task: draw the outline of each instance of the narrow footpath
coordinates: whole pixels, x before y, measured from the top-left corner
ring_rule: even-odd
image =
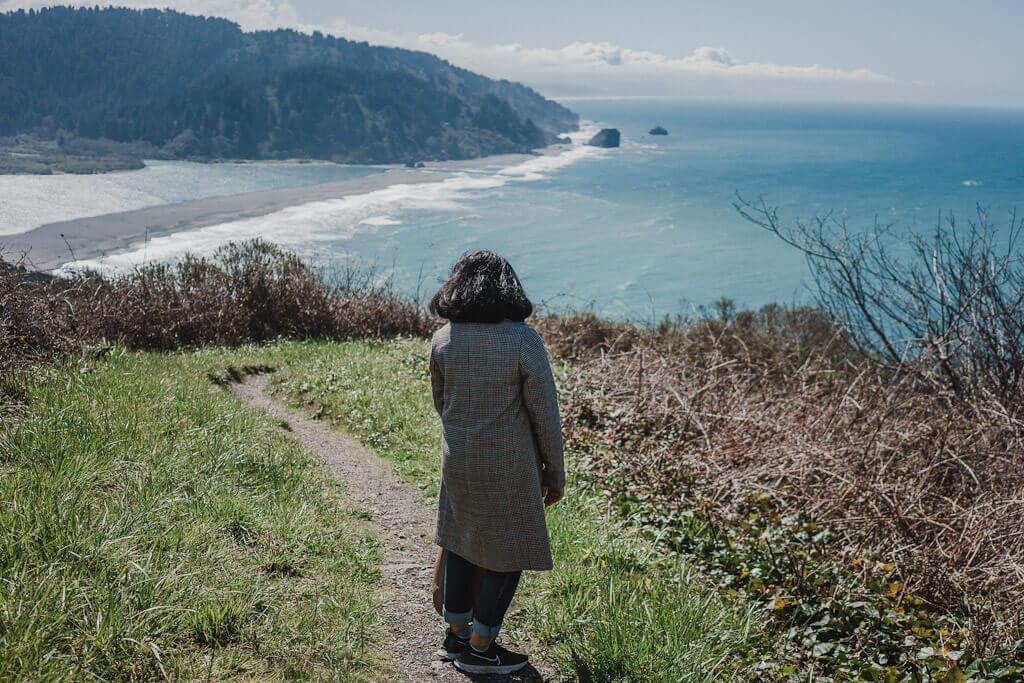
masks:
[[[269,375],[254,375],[231,387],[232,392],[249,406],[264,410],[289,424],[294,435],[311,451],[321,457],[344,484],[344,496],[349,504],[370,513],[383,547],[381,591],[381,603],[385,611],[384,624],[396,668],[403,673],[405,681],[465,680],[484,681],[542,681],[551,677],[553,670],[530,651],[531,665],[513,675],[496,677],[468,676],[440,658],[437,653],[444,635],[442,622],[433,609],[430,598],[432,571],[437,549],[432,540],[436,513],[423,500],[422,491],[405,483],[394,474],[387,462],[354,439],[281,404],[264,393]]]

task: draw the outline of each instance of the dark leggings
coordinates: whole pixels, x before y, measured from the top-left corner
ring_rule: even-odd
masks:
[[[444,618],[447,623],[456,625],[473,623],[472,629],[488,639],[496,637],[520,580],[521,572],[499,572],[488,570],[484,572],[474,606],[474,591],[478,567],[449,550],[445,567],[444,584]]]

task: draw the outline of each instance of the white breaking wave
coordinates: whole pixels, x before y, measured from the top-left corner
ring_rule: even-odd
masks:
[[[0,236],[22,233],[45,224],[218,196],[227,196],[289,185],[271,182],[265,171],[277,169],[289,174],[299,173],[307,176],[306,182],[296,182],[296,186],[346,178],[364,174],[358,167],[342,167],[326,162],[261,162],[208,164],[187,162],[149,160],[144,169],[85,175],[64,174],[42,175],[22,174],[0,175]],[[329,170],[320,181],[307,177],[325,168]]]
[[[361,220],[359,224],[375,226],[382,226],[401,225],[402,221],[398,220],[386,215],[382,215],[378,216],[375,216]]]
[[[161,189],[174,186],[168,176],[177,169],[171,166],[153,165],[141,170],[121,171],[106,174],[86,175],[59,174],[45,175],[15,174],[0,176],[0,235],[18,234],[48,223],[137,209],[184,199],[169,196]]]
[[[185,253],[208,254],[228,242],[259,237],[296,251],[308,253],[310,245],[318,242],[350,238],[358,234],[404,223],[393,216],[405,212],[428,211],[458,211],[466,208],[461,201],[472,197],[474,193],[493,190],[513,182],[530,182],[547,178],[550,173],[585,158],[603,155],[608,151],[583,144],[598,130],[592,123],[570,136],[574,144],[560,153],[535,157],[512,166],[489,172],[460,172],[438,182],[393,185],[367,193],[293,206],[267,215],[156,237],[129,250],[96,259],[84,259],[66,264],[54,272],[65,275],[84,268],[104,272],[121,272],[151,261],[171,261]]]

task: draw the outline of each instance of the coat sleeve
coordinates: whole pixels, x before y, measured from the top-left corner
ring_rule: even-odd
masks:
[[[556,390],[548,357],[541,338],[534,329],[528,328],[520,350],[520,366],[522,377],[523,401],[529,416],[542,463],[541,479],[542,485],[556,489],[565,488],[565,475],[562,436]]]
[[[444,402],[444,378],[436,358],[434,345],[432,343],[429,362],[429,369],[433,402],[438,415],[442,414]]]

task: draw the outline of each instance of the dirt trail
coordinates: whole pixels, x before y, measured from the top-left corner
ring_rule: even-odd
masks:
[[[490,677],[469,677],[438,657],[437,652],[443,637],[443,624],[431,606],[429,591],[437,549],[432,540],[436,513],[423,502],[422,492],[401,481],[384,460],[355,440],[305,416],[268,397],[263,390],[269,380],[268,375],[254,375],[231,387],[232,392],[248,405],[264,410],[287,422],[295,436],[324,460],[345,485],[344,496],[350,504],[370,513],[383,545],[381,594],[386,628],[391,637],[388,644],[397,668],[404,673],[405,681],[462,680],[541,681],[551,676],[551,669],[531,653],[531,661],[540,671],[531,666],[512,676]]]

